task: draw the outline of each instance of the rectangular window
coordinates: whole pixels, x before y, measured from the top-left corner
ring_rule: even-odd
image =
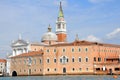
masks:
[[[49,53],[49,49],[47,49],[48,54]]]
[[[74,58],[72,58],[72,62],[74,62]]]
[[[81,62],[81,58],[79,58],[79,62]]]
[[[88,50],[88,48],[85,48],[86,53]]]
[[[58,70],[56,69],[55,67],[54,71]]]
[[[48,64],[50,62],[48,58],[47,61]]]
[[[49,72],[50,70],[48,67],[47,71]]]
[[[88,62],[88,58],[86,58],[86,62]]]
[[[56,63],[56,59],[54,59],[54,63]]]
[[[42,61],[40,58],[40,63],[41,65]]]
[[[99,56],[98,58],[98,62],[101,62],[101,58]]]
[[[66,62],[68,62],[68,57],[67,60]]]
[[[78,51],[80,52],[81,50],[79,47]]]
[[[96,71],[100,71],[100,68],[96,68]]]
[[[56,49],[54,49],[54,53],[56,53]]]
[[[120,68],[115,68],[115,71],[120,71]]]
[[[62,63],[62,59],[60,59],[61,64]]]
[[[94,57],[94,61],[96,62],[96,57]]]
[[[74,52],[74,48],[72,48],[72,52]]]
[[[65,52],[65,49],[63,49],[63,52]]]
[[[72,68],[73,72],[75,69],[76,68]]]

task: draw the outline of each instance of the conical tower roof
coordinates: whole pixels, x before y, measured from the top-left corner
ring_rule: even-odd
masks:
[[[64,17],[63,11],[62,8],[62,2],[60,2],[60,4],[59,15],[58,17]]]

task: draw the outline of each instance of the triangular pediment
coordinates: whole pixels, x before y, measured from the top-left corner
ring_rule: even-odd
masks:
[[[27,46],[28,44],[26,41],[22,40],[19,40],[15,41],[13,44],[12,42],[12,46]]]
[[[19,42],[15,44],[14,45],[14,46],[25,45],[27,44],[19,43]]]

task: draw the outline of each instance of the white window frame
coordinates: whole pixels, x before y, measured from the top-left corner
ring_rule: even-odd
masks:
[[[50,59],[48,57],[46,61],[49,65],[50,62]],[[48,61],[49,59],[49,63]]]
[[[89,61],[89,59],[87,56],[85,59],[85,62],[90,62]],[[88,60],[88,61],[87,61],[87,60]]]
[[[67,56],[63,56],[61,57],[60,58],[60,63],[64,64],[68,63],[67,60],[67,58],[69,62],[69,60]],[[62,59],[62,63],[61,61]]]
[[[80,56],[78,59],[78,62],[83,62],[82,61],[82,59]],[[81,61],[80,61],[80,60],[81,60]]]

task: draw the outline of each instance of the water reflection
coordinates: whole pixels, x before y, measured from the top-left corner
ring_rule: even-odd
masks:
[[[56,76],[28,76],[14,77],[0,77],[0,80],[114,80],[113,76],[107,75],[65,75],[67,76],[60,75],[62,76],[58,75]],[[115,80],[120,80],[120,76],[117,76],[119,77]]]

